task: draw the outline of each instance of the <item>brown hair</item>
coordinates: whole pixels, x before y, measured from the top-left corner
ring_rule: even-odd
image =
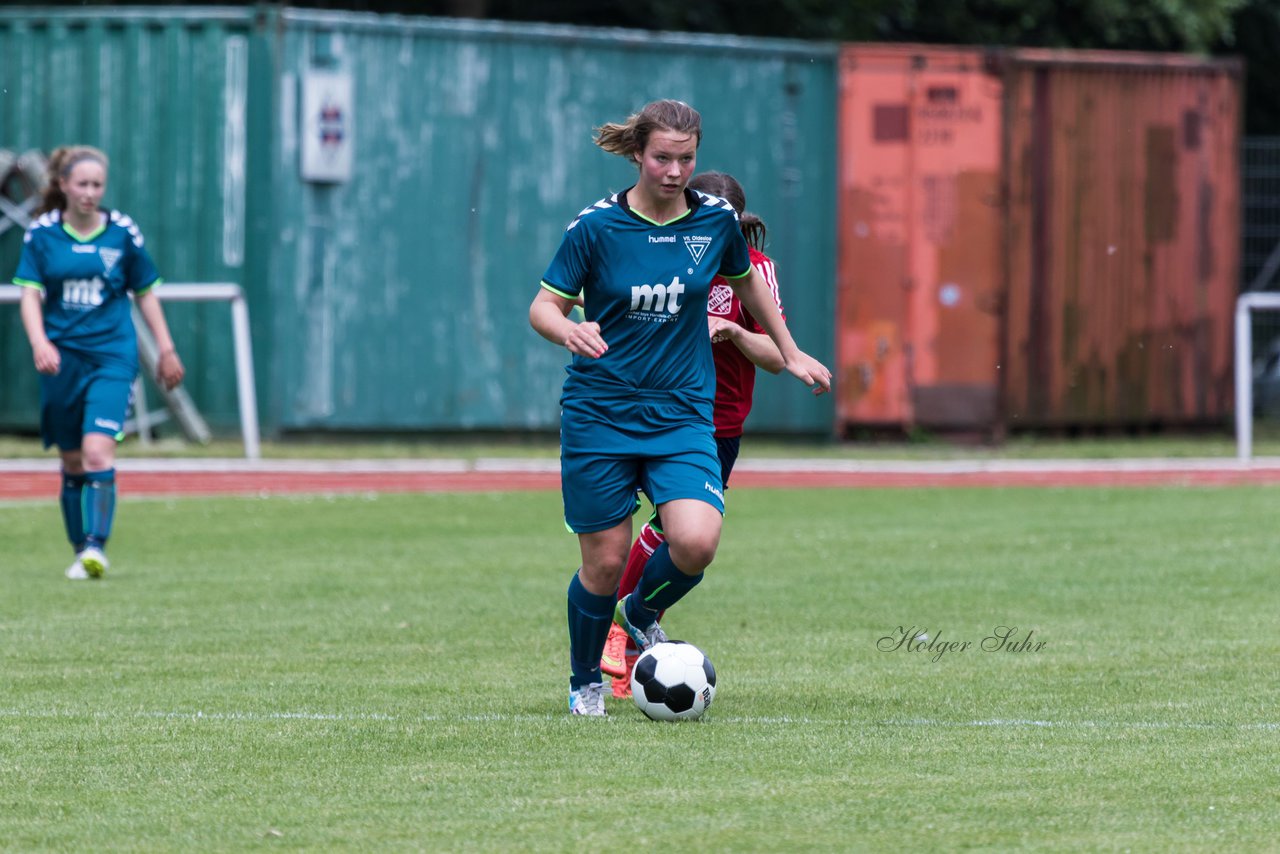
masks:
[[[723,199],[729,202],[738,213],[742,233],[750,246],[763,253],[767,229],[765,223],[757,215],[746,210],[745,194],[739,182],[729,174],[715,171],[708,171],[695,176],[688,182],[688,187]]]
[[[61,146],[54,150],[47,163],[46,172],[47,179],[42,194],[42,200],[35,213],[39,215],[54,210],[63,210],[66,206],[67,200],[60,186],[60,179],[67,177],[76,164],[86,160],[97,161],[105,170],[108,166],[108,158],[101,150],[87,145]]]
[[[637,113],[633,114],[623,123],[607,123],[596,129],[595,144],[605,151],[632,159],[634,155],[644,152],[653,131],[661,130],[692,134],[699,145],[702,135],[700,114],[693,107],[681,101],[666,99],[652,102],[646,105]]]

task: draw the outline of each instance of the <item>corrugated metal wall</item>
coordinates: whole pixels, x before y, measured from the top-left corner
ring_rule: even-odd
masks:
[[[760,40],[689,38],[622,32],[285,11],[279,31],[279,129],[272,202],[281,230],[269,270],[271,333],[278,357],[271,362],[271,419],[283,429],[556,429],[565,353],[541,340],[527,325],[527,307],[568,222],[587,204],[634,181],[635,169],[593,147],[592,129],[659,97],[678,97],[700,108],[705,122],[698,166],[736,173],[747,189],[750,204],[770,224],[770,250],[779,259],[787,311],[800,341],[824,358],[831,354],[831,288],[834,252],[834,50]],[[298,179],[297,75],[316,63],[351,71],[355,80],[355,178],[346,184],[316,185]],[[833,411],[795,383],[762,379],[754,428],[828,433]]]
[[[1003,411],[1009,426],[1188,426],[1226,423],[1232,408],[1232,319],[1239,274],[1239,139],[1241,124],[1240,68],[1236,62],[1137,54],[1093,54],[1025,50],[1014,52],[1005,74],[1009,168],[1009,281]]]
[[[860,45],[846,47],[841,64],[841,219],[838,351],[841,381],[838,389],[840,417],[846,424],[876,428],[922,425],[951,429],[984,429],[997,419],[1001,278],[1002,213],[1000,204],[1002,99],[985,67],[983,52],[970,48]]]
[[[834,47],[758,39],[718,38],[281,9],[114,9],[0,11],[0,147],[49,149],[69,141],[100,145],[113,159],[108,203],[133,213],[168,280],[240,281],[249,293],[261,410],[265,430],[555,430],[565,355],[531,332],[526,310],[566,225],[583,206],[634,181],[634,169],[591,145],[592,128],[658,97],[680,97],[701,109],[706,131],[698,165],[733,172],[745,184],[750,206],[766,219],[792,329],[809,352],[831,359],[835,242]],[[355,167],[346,183],[311,183],[300,178],[300,79],[314,67],[351,73]],[[236,410],[226,307],[174,306],[168,309],[190,371],[188,389],[215,426],[234,427]],[[798,383],[762,378],[752,429],[826,434],[834,420],[830,399],[813,399]],[[36,383],[16,310],[0,320],[0,369],[8,379],[0,387],[0,422],[35,424]],[[13,233],[0,240],[0,266],[12,271],[18,252]]]
[[[842,58],[840,149],[839,411],[840,428],[849,434],[865,427],[977,429],[994,434],[1025,428],[1183,427],[1227,423],[1232,406],[1231,333],[1239,265],[1239,198],[1240,70],[1237,63],[1168,55],[984,49],[918,45],[849,45]]]

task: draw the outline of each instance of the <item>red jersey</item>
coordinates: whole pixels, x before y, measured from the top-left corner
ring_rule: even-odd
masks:
[[[757,367],[730,341],[713,342],[713,355],[716,373],[716,392],[714,404],[715,436],[720,437],[742,436],[744,422],[751,409]],[[723,277],[718,277],[713,280],[708,301],[708,314],[728,319],[754,333],[761,333],[765,331],[746,309]],[[774,262],[761,252],[751,247],[749,252],[752,265],[761,273],[780,312],[782,308],[779,295]]]

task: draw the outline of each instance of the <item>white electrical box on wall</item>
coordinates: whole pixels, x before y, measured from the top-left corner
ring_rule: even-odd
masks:
[[[311,69],[302,74],[301,132],[301,175],[304,180],[318,182],[345,182],[351,179],[354,143],[353,94],[353,82],[350,74],[342,71]]]

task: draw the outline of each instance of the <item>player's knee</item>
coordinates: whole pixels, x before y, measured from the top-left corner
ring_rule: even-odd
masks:
[[[610,556],[597,559],[589,563],[584,563],[579,572],[583,585],[590,591],[599,595],[604,595],[617,589],[619,583],[626,565],[625,557],[617,560]]]
[[[82,454],[83,470],[88,471],[104,471],[113,467],[114,463],[113,454],[102,452],[96,452],[87,450]]]
[[[695,575],[703,571],[714,559],[718,546],[719,535],[701,534],[696,536],[683,538],[678,542],[670,539],[671,559],[680,570],[689,575]]]
[[[71,475],[82,475],[85,471],[83,457],[79,450],[73,451],[62,452],[61,457],[63,471]]]

